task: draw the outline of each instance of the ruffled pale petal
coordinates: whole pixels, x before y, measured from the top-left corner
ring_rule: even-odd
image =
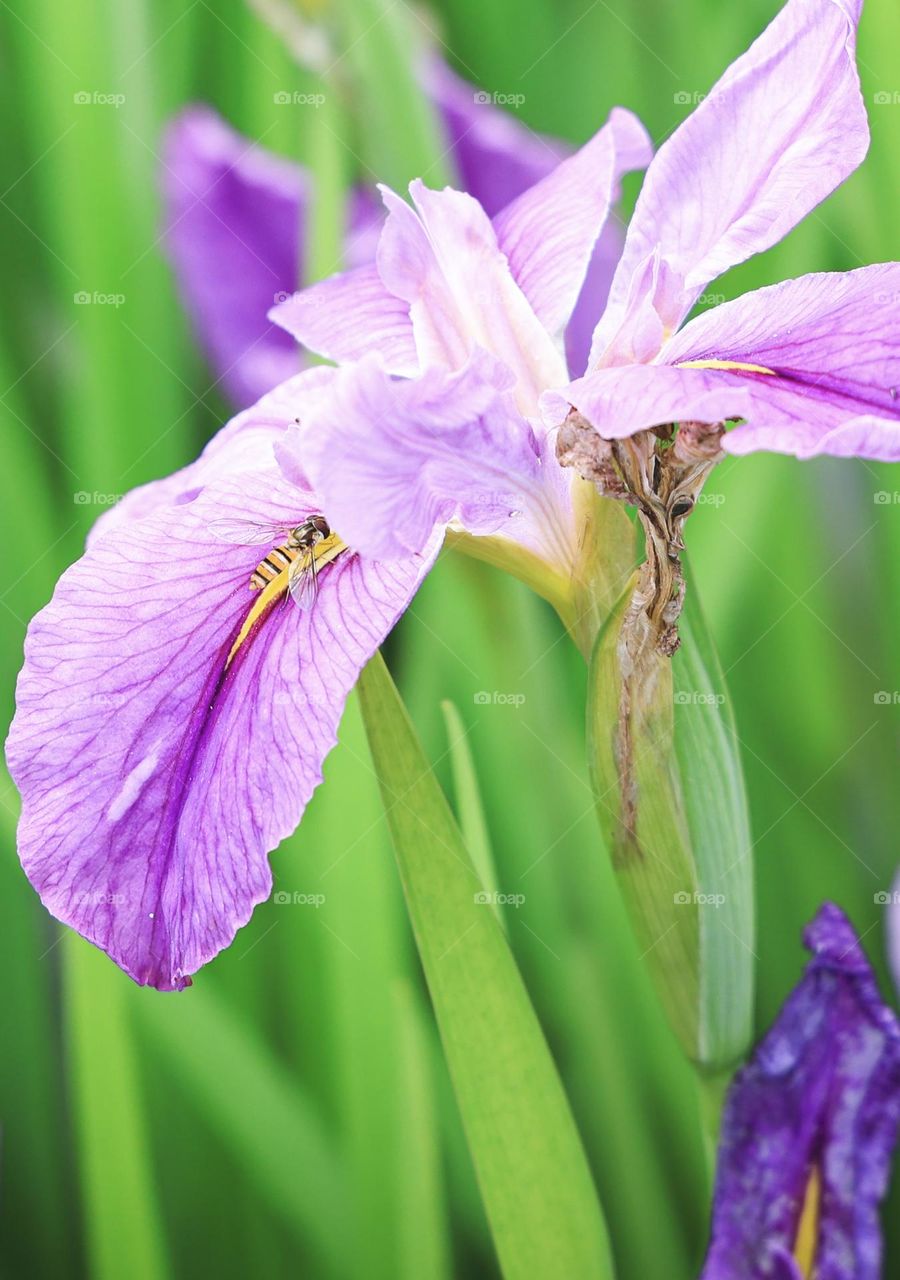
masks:
[[[31,623],[6,758],[24,800],[18,843],[24,868],[50,911],[103,949],[139,983],[175,989],[228,943],[272,887],[267,855],[295,828],[320,777],[323,759],[334,743],[344,701],[360,670],[403,611],[430,561],[426,555],[381,566],[349,552],[321,570],[319,596],[312,610],[302,611],[290,603],[275,606],[226,667],[237,633],[254,598],[248,579],[262,553],[259,547],[225,545],[208,533],[213,519],[297,520],[309,512],[312,501],[273,471],[217,482],[188,507],[163,509],[99,541],[62,578],[51,602]]]
[[[622,251],[623,233],[618,217],[612,216],[606,223],[594,248],[582,289],[566,329],[564,343],[567,364],[571,377],[578,377],[586,371],[593,333],[598,316],[602,314],[607,302],[614,273]]]
[[[648,165],[652,155],[652,145],[645,129],[631,112],[616,107],[607,122],[589,142],[503,210],[494,220],[499,246],[507,256],[512,274],[541,323],[552,335],[558,335],[568,323],[581,290],[595,244],[605,224],[623,174]]]
[[[732,266],[776,243],[855,169],[865,156],[869,135],[854,57],[859,5],[833,0],[790,0],[760,38],[729,69],[714,88],[659,151],[648,169],[613,285],[609,307],[594,336],[591,363],[623,363],[617,352],[623,306],[633,275],[657,249],[671,276],[653,302],[666,332],[674,332],[708,282]]]
[[[552,340],[514,280],[491,223],[481,206],[471,196],[448,188],[433,192],[417,181],[410,185],[415,210],[388,189],[381,189],[389,214],[378,248],[377,266],[387,288],[408,303],[421,367],[440,365],[459,370],[477,345],[498,357],[516,375],[515,400],[524,413],[535,413],[540,390],[565,381],[564,362]]]
[[[711,1244],[701,1280],[745,1280],[745,1276],[800,1276],[792,1261],[799,1220],[813,1170],[821,1185],[814,1268],[816,1280],[879,1280],[881,1247],[878,1206],[887,1186],[900,1117],[900,1023],[884,1002],[851,926],[837,907],[826,903],[805,935],[814,958],[749,1064],[736,1075],[725,1108],[715,1190]]]
[[[372,264],[330,277],[292,296],[272,309],[268,317],[312,351],[336,362],[354,361],[375,354],[383,367],[392,373],[412,375],[418,371],[418,358],[408,304],[385,287],[376,267]]]
[[[477,352],[471,363],[457,373],[434,367],[414,381],[393,381],[372,361],[343,369],[317,403],[307,403],[295,440],[279,451],[280,460],[292,449],[307,470],[330,521],[351,544],[382,560],[407,555],[426,546],[434,531],[454,522],[473,534],[498,533],[550,559],[549,547],[567,524],[565,497],[554,483],[562,473],[553,458],[543,459],[539,442],[517,412],[508,390],[509,372],[484,352]]]

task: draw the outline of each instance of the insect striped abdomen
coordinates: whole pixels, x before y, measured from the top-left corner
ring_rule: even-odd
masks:
[[[303,554],[303,549],[289,542],[277,546],[258,564],[251,577],[250,582],[251,589],[262,590],[267,583],[272,581]]]

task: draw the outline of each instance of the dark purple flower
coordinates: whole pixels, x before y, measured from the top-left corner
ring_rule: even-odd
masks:
[[[865,157],[869,136],[854,55],[861,0],[789,0],[780,14],[657,153],[647,171],[610,292],[609,303],[594,332],[588,373],[560,393],[544,397],[545,421],[556,426],[573,406],[603,439],[614,439],[672,422],[743,420],[722,442],[733,455],[766,449],[808,457],[821,453],[891,460],[900,459],[900,265],[892,262],[845,273],[809,275],[766,288],[710,310],[679,328],[708,284],[727,269],[776,243],[850,174]]]
[[[714,1201],[711,1243],[701,1280],[806,1280],[879,1280],[881,1241],[877,1207],[886,1189],[900,1117],[900,1022],[882,1000],[871,970],[850,923],[836,905],[825,904],[804,934],[813,959],[751,1060],[735,1077],[725,1106]]]
[[[211,363],[228,394],[239,406],[246,406],[301,369],[301,354],[289,335],[266,318],[273,305],[296,290],[303,275],[311,178],[301,167],[272,154],[233,130],[207,106],[187,108],[168,128],[163,157],[163,187],[166,216],[166,248],[173,262],[184,303]],[[421,80],[439,115],[447,138],[447,161],[457,169],[463,187],[493,216],[556,167],[571,149],[560,142],[543,137],[487,102],[434,56],[425,63]],[[600,235],[565,337],[572,375],[584,370],[594,322],[605,301],[622,240],[618,224],[609,219]],[[372,263],[383,218],[382,206],[374,192],[358,186],[351,192],[345,252],[349,267]]]

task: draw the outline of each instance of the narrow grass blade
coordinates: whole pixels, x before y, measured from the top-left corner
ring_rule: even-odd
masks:
[[[340,12],[345,27],[346,59],[353,70],[358,97],[358,116],[362,123],[364,150],[370,168],[362,175],[367,182],[383,181],[401,191],[413,177],[422,177],[436,188],[451,179],[444,155],[447,145],[442,141],[434,110],[417,82],[415,66],[425,35],[411,6],[384,0],[344,0]]]
[[[430,770],[411,723],[379,654],[363,672],[360,688],[363,711],[412,922],[501,1267],[507,1280],[529,1277],[611,1277],[612,1265],[605,1224],[579,1137],[551,1055],[508,946],[494,914],[477,901],[482,889],[445,799]]]
[[[155,992],[141,992],[134,1005],[148,1043],[160,1054],[170,1075],[181,1083],[210,1124],[235,1153],[248,1176],[255,1181],[263,1198],[316,1252],[328,1277],[347,1275],[346,1187],[342,1170],[335,1155],[333,1139],[323,1126],[319,1113],[249,1029],[233,1017],[208,989],[195,989],[184,995],[163,999]]]
[[[137,1055],[127,1012],[127,980],[102,953],[68,930],[64,935],[67,1044],[79,1145],[80,1177],[91,1275],[98,1280],[117,1280],[125,1274],[134,1280],[163,1280],[169,1273],[154,1184],[154,1172],[138,1076]]]
[[[0,1205],[0,1226],[4,1266],[10,1275],[42,1274],[62,1275],[73,1246],[73,1218],[65,1167],[59,1156],[59,1144],[64,1125],[51,963],[48,958],[57,939],[55,923],[48,917],[26,879],[15,854],[15,821],[10,810],[13,785],[0,767],[0,965],[5,973],[15,975],[5,991],[0,1029],[0,1107],[4,1167],[16,1175],[6,1177]]]
[[[491,897],[499,919],[503,924],[503,914],[497,899],[499,886],[474,763],[467,739],[467,733],[457,707],[451,701],[443,701],[442,706],[447,731],[457,816],[463,842],[471,857],[474,868],[486,893]]]
[[[436,1099],[432,1070],[433,1052],[417,991],[408,978],[397,982],[393,990],[395,1035],[398,1045],[399,1070],[394,1093],[395,1104],[394,1127],[400,1156],[395,1165],[398,1176],[395,1194],[399,1208],[399,1263],[394,1280],[447,1280],[452,1275],[448,1212],[445,1194]]]

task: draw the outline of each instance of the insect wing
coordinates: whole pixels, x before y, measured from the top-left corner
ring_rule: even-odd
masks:
[[[210,533],[222,542],[240,545],[254,545],[275,544],[282,542],[292,534],[294,526],[289,523],[265,523],[236,519],[217,519],[210,522],[207,527]]]
[[[309,610],[314,603],[318,593],[318,574],[314,555],[310,549],[292,564],[288,580],[288,589],[291,597],[296,605],[303,610]]]

